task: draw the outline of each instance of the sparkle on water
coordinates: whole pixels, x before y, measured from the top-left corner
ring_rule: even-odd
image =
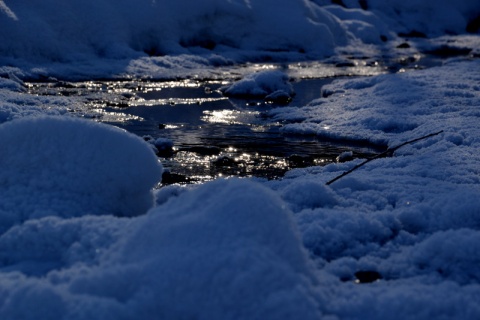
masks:
[[[379,151],[375,146],[334,143],[330,141],[320,141],[316,137],[288,136],[279,131],[281,124],[274,122],[265,115],[269,109],[283,107],[260,100],[238,100],[224,97],[219,90],[221,86],[252,72],[271,69],[280,69],[296,80],[292,82],[296,94],[289,106],[299,108],[320,97],[322,86],[333,81],[334,77],[351,76],[368,76],[392,71],[371,59],[358,59],[342,64],[324,64],[317,62],[307,62],[288,64],[250,64],[223,72],[223,79],[214,79],[152,80],[124,80],[69,82],[37,82],[28,84],[30,93],[41,95],[61,95],[71,97],[82,106],[70,111],[79,115],[117,126],[152,141],[158,138],[169,138],[175,146],[168,152],[159,153],[159,157],[168,173],[164,177],[164,184],[175,183],[195,183],[214,179],[221,176],[253,176],[276,179],[292,168],[327,164],[334,161],[339,154],[345,151],[353,151],[355,157],[364,157]],[[395,70],[402,72],[403,64]]]

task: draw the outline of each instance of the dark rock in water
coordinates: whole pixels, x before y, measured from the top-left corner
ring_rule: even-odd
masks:
[[[296,155],[296,154],[290,156],[286,159],[289,167],[294,168],[302,168],[315,165],[314,159],[312,156],[300,155]]]
[[[380,38],[382,42],[387,42],[388,41],[388,37],[384,35],[380,35]]]
[[[265,101],[268,103],[272,103],[276,104],[285,105],[291,102],[292,101],[292,97],[286,92],[281,90],[278,90],[270,94],[265,97]]]
[[[455,47],[453,46],[443,45],[436,48],[429,50],[428,50],[423,53],[434,55],[445,58],[458,56],[467,55],[473,50],[470,48]]]
[[[178,150],[183,151],[191,152],[206,156],[212,155],[216,155],[220,154],[221,150],[221,148],[213,146],[194,146],[190,147],[183,147]]]
[[[192,181],[187,177],[184,175],[174,173],[168,172],[170,171],[165,171],[162,175],[162,184],[165,185],[173,184],[178,183],[187,183]]]
[[[162,123],[159,123],[158,126],[158,128],[162,130],[163,129],[165,129],[167,125]]]
[[[237,163],[233,158],[226,156],[222,156],[220,157],[214,161],[213,162],[214,165],[218,167],[232,167],[237,165]]]
[[[359,271],[355,273],[356,281],[354,282],[359,283],[371,283],[379,280],[383,278],[382,277],[380,273],[376,271]]]
[[[401,44],[396,47],[397,48],[402,49],[411,48],[411,46],[406,42],[405,42]]]
[[[397,34],[401,37],[406,38],[425,38],[427,37],[426,34],[423,33],[415,30],[413,30],[407,33],[401,33]]]

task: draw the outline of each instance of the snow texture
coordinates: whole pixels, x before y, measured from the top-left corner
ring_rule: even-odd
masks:
[[[84,215],[109,215],[130,216],[142,214],[153,205],[153,196],[151,190],[161,177],[161,167],[151,149],[137,137],[123,132],[119,129],[89,121],[65,117],[37,117],[22,119],[5,123],[0,126],[0,143],[2,147],[2,153],[0,157],[0,194],[2,200],[0,206],[0,231],[3,232],[15,224],[35,218],[50,216],[67,217],[76,217]]]
[[[317,59],[339,53],[359,55],[379,51],[371,44],[380,45],[390,40],[386,45],[392,47],[397,45],[398,34],[412,34],[436,37],[448,34],[461,34],[467,31],[478,33],[477,20],[480,15],[480,7],[476,1],[462,0],[453,2],[428,0],[418,4],[415,0],[403,1],[395,0],[343,1],[344,6],[332,5],[331,1],[286,0],[280,6],[273,0],[256,1],[242,0],[212,0],[199,2],[194,0],[166,1],[144,0],[72,0],[63,3],[53,0],[42,1],[40,5],[26,0],[6,1],[1,0],[0,8],[0,64],[7,66],[19,67],[30,77],[58,76],[73,79],[116,75],[122,77],[135,74],[145,77],[175,77],[189,75],[212,76],[211,66],[222,66],[240,62],[270,59],[279,60]]]
[[[265,98],[273,95],[282,93],[289,97],[294,95],[294,91],[287,75],[280,71],[276,70],[274,71],[263,71],[247,75],[242,79],[224,87],[220,88],[220,89],[225,96],[241,98]]]
[[[480,319],[480,279],[480,65],[477,33],[455,39],[473,49],[470,56],[445,60],[434,68],[368,77],[338,79],[323,88],[323,92],[306,106],[277,107],[265,115],[283,125],[283,133],[394,146],[433,132],[444,132],[399,149],[390,157],[375,160],[328,186],[324,183],[359,164],[363,159],[349,161],[347,150],[342,157],[345,162],[293,170],[281,180],[270,181],[243,179],[220,180],[186,188],[173,186],[151,191],[160,182],[162,169],[149,143],[122,130],[72,116],[72,110],[88,117],[83,97],[32,96],[22,79],[33,77],[54,82],[53,75],[70,78],[126,76],[222,78],[222,70],[215,68],[249,61],[315,59],[334,54],[390,51],[399,42],[398,33],[442,38],[448,45],[446,34],[464,33],[480,15],[477,1],[349,0],[337,1],[317,0],[259,1],[237,0],[181,1],[124,0],[18,1],[0,0],[0,319],[352,319]],[[253,72],[224,89],[243,94],[273,94],[279,90],[292,94],[285,71]],[[172,142],[160,138],[152,144],[171,147]],[[377,276],[367,284],[359,272]]]

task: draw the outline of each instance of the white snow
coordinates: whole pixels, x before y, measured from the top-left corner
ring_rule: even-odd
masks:
[[[32,219],[48,216],[71,217],[86,215],[112,214],[122,216],[141,215],[153,205],[153,197],[151,190],[161,177],[161,166],[150,147],[138,137],[128,134],[116,128],[70,117],[36,117],[22,119],[5,123],[0,126],[0,142],[2,149],[0,160],[0,192],[2,201],[0,205],[0,232],[5,231],[15,224]]]
[[[230,65],[234,62],[273,60],[319,59],[336,53],[362,55],[383,54],[371,44],[382,44],[385,40],[387,48],[397,46],[397,33],[420,32],[431,37],[465,33],[468,24],[480,15],[480,8],[475,1],[422,1],[421,6],[417,1],[377,0],[363,1],[367,4],[368,10],[361,9],[360,1],[344,1],[346,8],[321,0],[314,1],[294,0],[283,1],[280,7],[275,1],[223,0],[212,0],[199,2],[194,0],[166,1],[144,0],[140,1],[124,0],[72,0],[66,3],[48,0],[35,5],[25,0],[5,1],[1,0],[0,8],[0,65],[19,67],[28,75],[33,77],[56,76],[74,79],[115,75],[120,77],[138,75],[143,77],[172,78],[188,75],[212,76],[216,74],[210,67]]]
[[[283,94],[290,97],[295,94],[294,93],[293,87],[289,80],[288,76],[284,73],[277,70],[271,71],[263,71],[247,75],[240,80],[220,88],[220,89],[225,96],[245,98],[265,98],[274,94]]]
[[[459,37],[443,35],[464,32],[467,24],[480,15],[480,7],[475,1],[343,0],[347,9],[324,0],[257,1],[240,0],[180,1],[83,0],[39,2],[0,0],[0,319],[368,319],[479,319],[480,315],[480,74],[478,33]],[[430,39],[408,40],[412,47],[444,44],[470,47],[475,55],[445,60],[433,68],[358,78],[344,78],[333,81],[307,105],[274,108],[266,115],[283,124],[283,133],[394,146],[431,133],[444,132],[398,149],[393,156],[372,161],[328,186],[324,183],[361,163],[362,159],[289,171],[282,180],[226,179],[188,187],[172,186],[152,190],[161,180],[162,168],[149,143],[124,131],[88,120],[74,118],[70,110],[89,117],[86,101],[80,97],[40,96],[30,95],[22,79],[33,77],[53,81],[50,77],[75,78],[128,76],[229,78],[220,66],[230,66],[233,70],[246,61],[316,59],[331,55],[373,53],[386,56],[400,41],[398,33],[422,32]],[[249,65],[250,74],[237,73],[239,80],[224,89],[243,95],[293,94],[286,70],[257,72]],[[381,278],[371,283],[358,283],[357,271],[376,271]],[[172,147],[173,141],[162,138],[151,141],[159,147]]]

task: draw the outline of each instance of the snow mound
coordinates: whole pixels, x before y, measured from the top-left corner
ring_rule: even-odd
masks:
[[[112,58],[137,58],[145,53],[153,55],[186,53],[190,51],[210,51],[214,49],[237,48],[248,50],[274,50],[312,52],[322,55],[333,53],[334,46],[346,42],[346,35],[334,17],[320,7],[306,1],[294,0],[285,1],[280,7],[274,0],[255,2],[242,0],[236,1],[209,0],[201,2],[190,0],[175,1],[127,0],[75,0],[63,3],[52,0],[44,1],[40,4],[34,4],[24,0],[19,0],[0,5],[0,27],[3,31],[0,37],[0,52],[2,56],[51,61],[72,61],[91,57]]]
[[[224,87],[220,88],[220,89],[225,96],[240,98],[255,98],[260,99],[282,94],[291,97],[294,93],[293,87],[289,81],[288,75],[280,71],[275,70],[273,71],[266,71],[249,74],[242,79]]]
[[[152,187],[159,181],[161,174],[161,167],[150,147],[139,138],[116,128],[70,117],[40,117],[36,118],[25,118],[0,125],[0,143],[2,147],[0,158],[0,193],[2,201],[0,205],[0,228],[4,231],[14,224],[22,221],[49,216],[71,217],[85,215],[113,214],[123,216],[131,216],[143,213],[153,205]]]
[[[248,180],[216,180],[184,193],[142,216],[131,219],[123,219],[116,217],[81,217],[67,220],[51,217],[25,223],[0,237],[0,245],[3,257],[8,257],[12,263],[8,267],[2,259],[0,298],[0,318],[43,319],[57,318],[74,319],[188,319],[317,319],[321,317],[320,306],[321,297],[317,291],[318,280],[302,245],[290,212],[276,194],[267,188]],[[19,303],[29,304],[30,308],[18,308]],[[29,270],[41,271],[42,266],[46,273],[29,273]]]

